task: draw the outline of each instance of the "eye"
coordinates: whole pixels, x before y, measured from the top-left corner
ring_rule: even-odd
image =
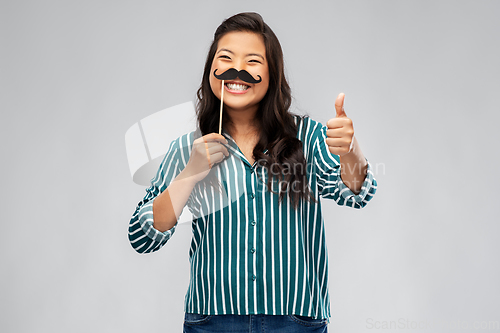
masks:
[[[251,62],[261,63],[259,60],[253,59],[248,61]]]
[[[226,55],[222,55],[220,56],[219,57],[219,58],[230,59],[232,59],[228,56]]]

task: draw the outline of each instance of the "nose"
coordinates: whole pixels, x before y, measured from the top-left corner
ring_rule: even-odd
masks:
[[[239,59],[234,62],[234,68],[238,70],[239,71],[243,70],[247,70],[246,62],[244,60],[240,59]]]

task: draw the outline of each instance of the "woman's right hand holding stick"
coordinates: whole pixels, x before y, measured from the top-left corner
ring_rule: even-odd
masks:
[[[166,190],[156,197],[153,203],[154,228],[162,232],[171,229],[176,223],[196,183],[203,179],[207,176],[214,164],[221,162],[229,154],[227,148],[222,144],[227,144],[227,140],[222,135],[215,133],[210,133],[194,141],[189,161],[184,169],[173,181]]]
[[[190,158],[184,170],[183,171],[184,177],[188,178],[196,183],[205,178],[215,164],[221,162],[225,157],[229,155],[227,148],[223,145],[228,143],[225,137],[217,133],[211,133],[197,139],[193,143],[193,145]]]

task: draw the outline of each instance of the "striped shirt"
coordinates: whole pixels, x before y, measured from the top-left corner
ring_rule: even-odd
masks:
[[[366,176],[359,194],[355,195],[341,180],[339,157],[330,153],[325,140],[327,127],[307,117],[293,116],[298,127],[297,138],[302,141],[310,189],[317,202],[302,200],[295,210],[287,194],[279,204],[279,195],[269,191],[266,185],[269,170],[256,161],[252,166],[228,133],[223,130],[223,135],[227,138],[229,157],[213,166],[223,189],[220,193],[213,186],[202,186],[200,181],[194,188],[186,204],[193,215],[191,247],[189,251],[190,269],[190,282],[185,297],[184,312],[213,315],[230,314],[246,315],[253,314],[286,315],[297,315],[330,320],[330,307],[328,281],[328,254],[320,198],[335,200],[338,205],[360,208],[364,207],[373,196],[377,186],[369,162]],[[189,159],[194,137],[194,131],[178,138],[172,142],[143,200],[139,202],[129,224],[129,239],[133,248],[139,253],[149,253],[159,250],[172,236],[178,223],[168,231],[160,232],[153,227],[153,201],[174,179],[185,167]],[[275,180],[272,189],[278,193],[278,185]]]

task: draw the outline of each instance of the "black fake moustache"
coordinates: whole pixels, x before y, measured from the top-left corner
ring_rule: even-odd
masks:
[[[263,80],[262,79],[260,75],[256,75],[259,77],[259,80],[254,79],[254,77],[249,73],[245,70],[242,70],[238,71],[238,70],[234,68],[230,68],[223,73],[219,75],[216,74],[217,70],[217,68],[214,72],[214,75],[217,79],[222,80],[232,80],[238,78],[239,78],[243,81],[252,84],[259,83]]]

